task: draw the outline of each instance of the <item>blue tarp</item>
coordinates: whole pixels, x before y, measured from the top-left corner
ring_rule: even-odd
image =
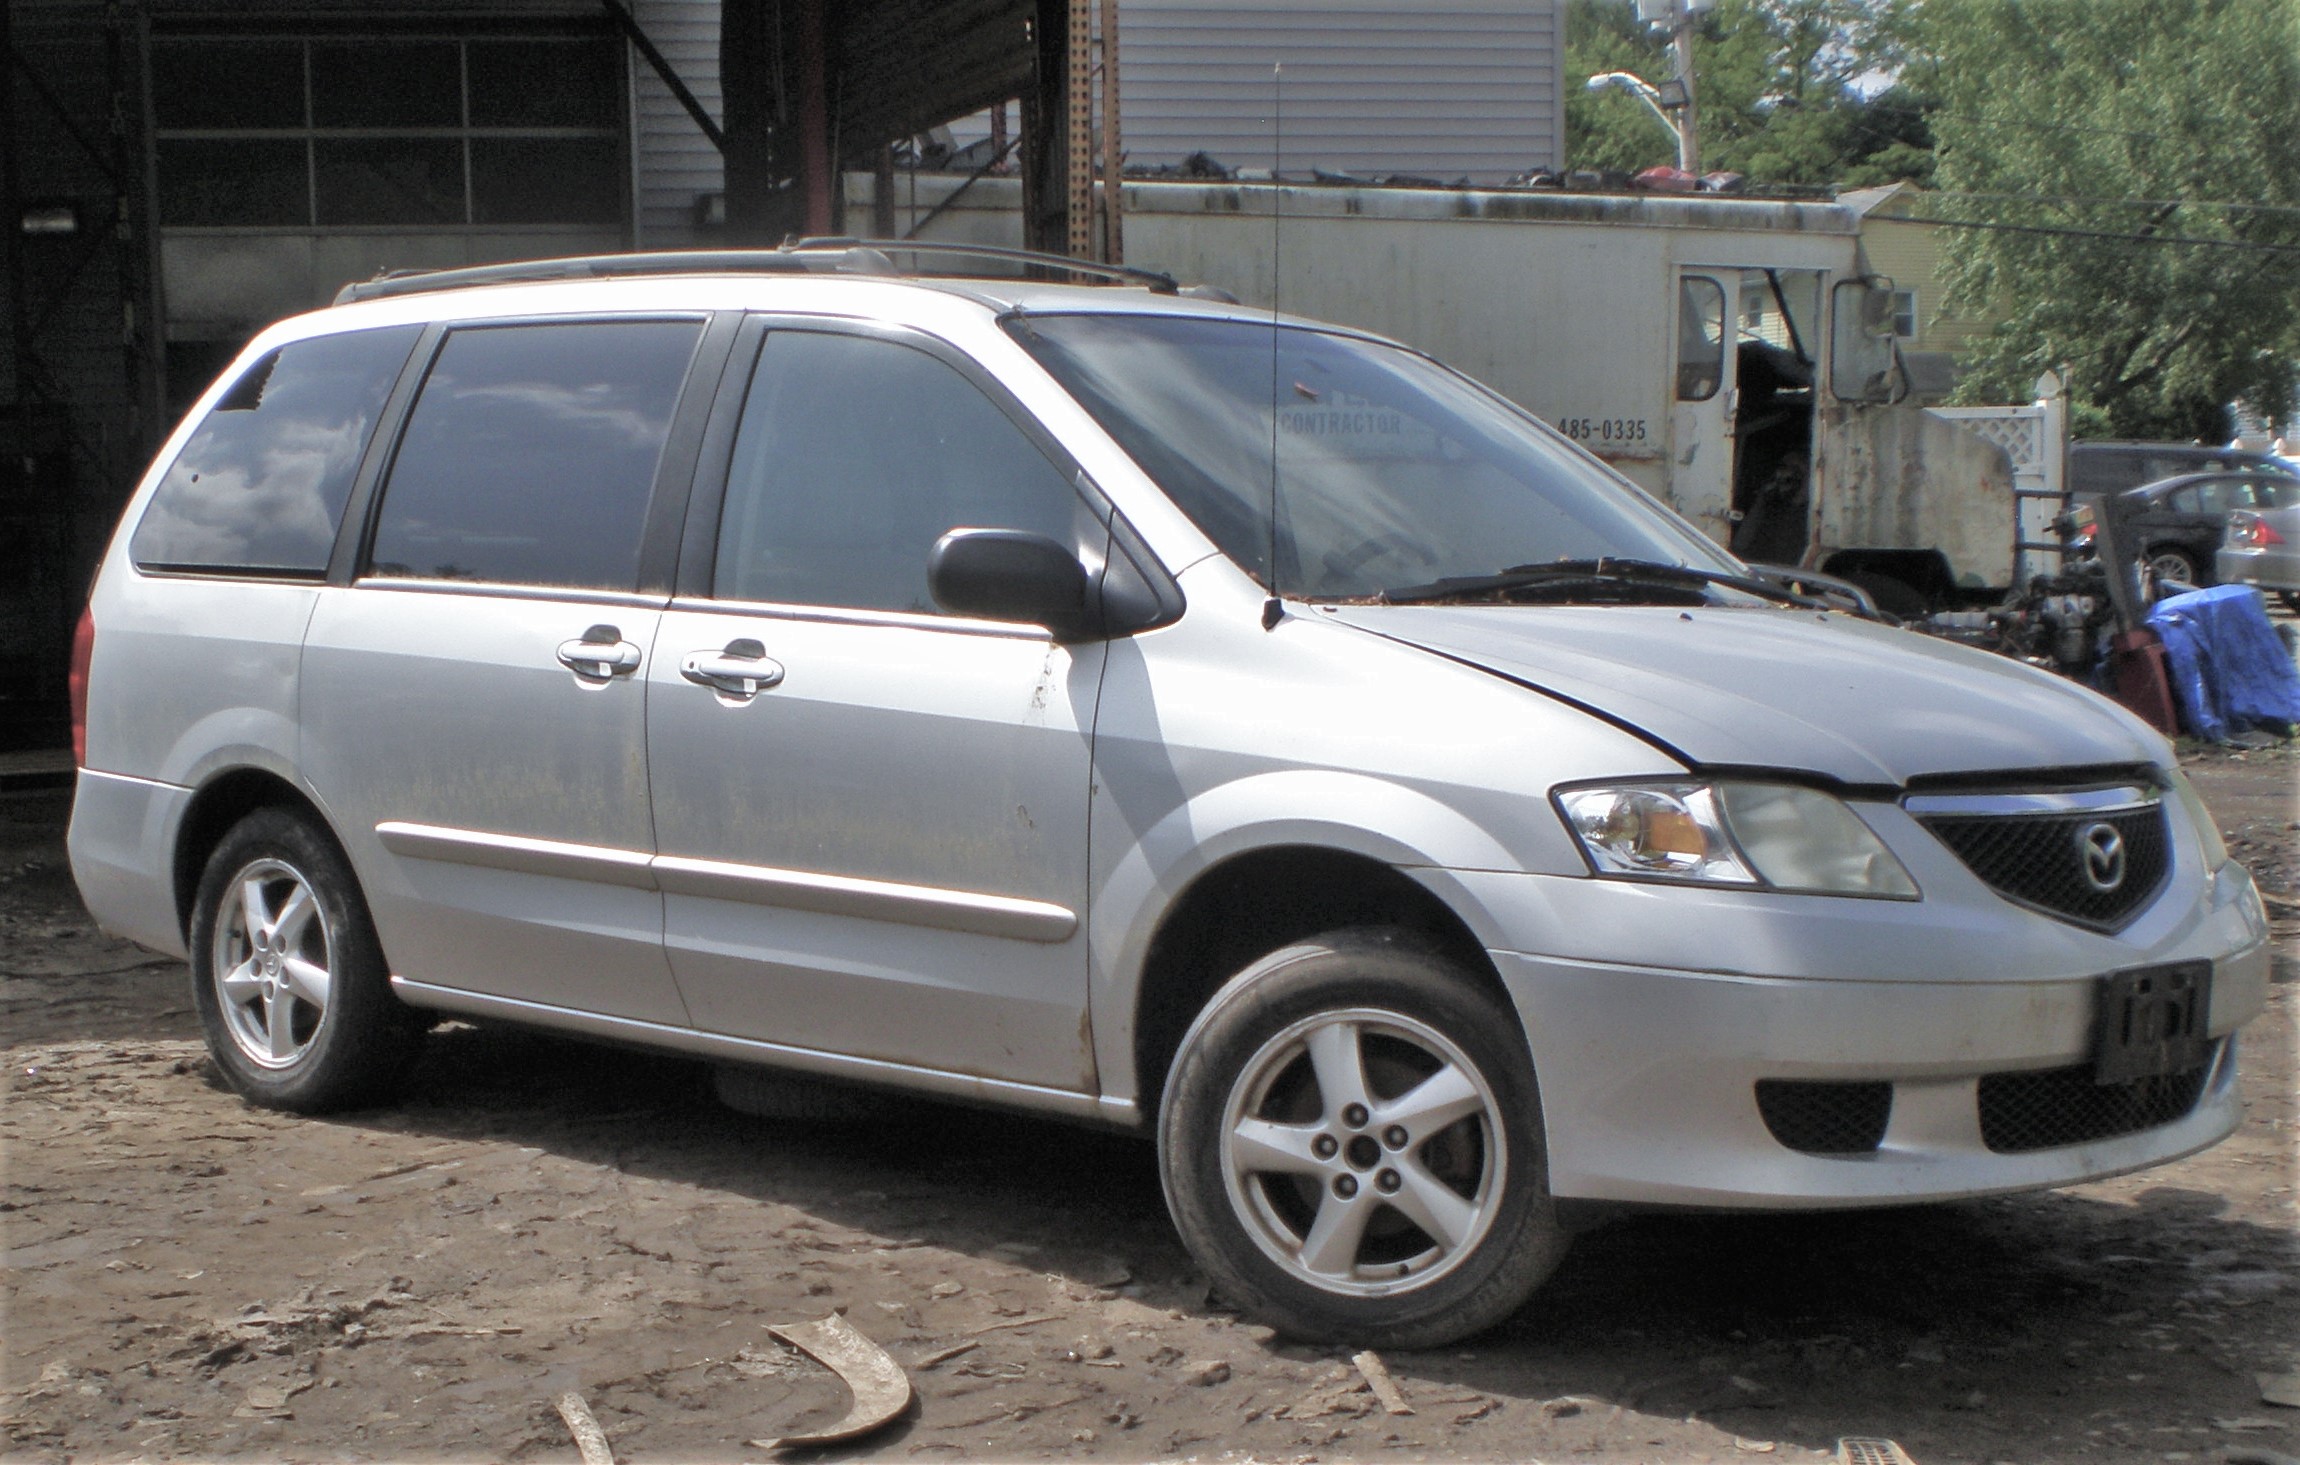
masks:
[[[2250,727],[2282,728],[2300,722],[2300,674],[2289,651],[2270,625],[2260,593],[2254,587],[2237,585],[2193,591],[2162,600],[2151,609],[2145,621],[2164,644],[2181,722],[2193,734],[2218,742]]]

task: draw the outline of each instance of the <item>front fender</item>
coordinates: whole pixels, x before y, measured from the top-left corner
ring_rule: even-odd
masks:
[[[1425,793],[1368,775],[1332,770],[1292,769],[1250,775],[1217,785],[1177,806],[1133,843],[1102,879],[1091,908],[1093,1044],[1106,1098],[1136,1100],[1134,1012],[1150,945],[1175,902],[1206,872],[1240,855],[1267,849],[1309,847],[1357,855],[1392,866],[1426,887],[1461,918],[1482,946],[1504,946],[1497,920],[1453,870],[1518,870],[1521,860],[1499,837],[1452,807]]]

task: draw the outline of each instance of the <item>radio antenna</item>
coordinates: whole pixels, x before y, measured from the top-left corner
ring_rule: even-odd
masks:
[[[1268,595],[1261,615],[1265,631],[1273,630],[1285,615],[1279,579],[1279,416],[1280,398],[1279,302],[1282,253],[1280,234],[1282,215],[1282,60],[1273,64],[1273,166],[1271,172],[1273,195],[1273,229],[1270,381],[1271,424],[1267,580]]]

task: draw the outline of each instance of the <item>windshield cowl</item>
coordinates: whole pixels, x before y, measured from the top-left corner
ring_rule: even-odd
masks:
[[[1625,558],[1597,558],[1519,565],[1488,575],[1443,578],[1425,584],[1393,588],[1357,603],[1394,605],[1493,602],[1512,604],[1615,604],[1709,606],[1756,602],[1819,609],[1824,603],[1765,580],[1705,567]]]

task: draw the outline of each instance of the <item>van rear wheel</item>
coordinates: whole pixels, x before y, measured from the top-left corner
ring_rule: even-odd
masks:
[[[266,808],[250,814],[228,832],[209,857],[195,899],[189,938],[194,998],[211,1055],[226,1078],[244,1097],[265,1107],[316,1113],[374,1102],[386,1098],[417,1052],[426,1024],[390,992],[388,970],[356,879],[334,842],[305,818],[286,809]]]
[[[1187,1245],[1224,1297],[1293,1337],[1404,1348],[1434,1347],[1480,1331],[1513,1312],[1553,1270],[1568,1243],[1548,1195],[1538,1095],[1516,1016],[1457,967],[1400,931],[1333,932],[1266,955],[1226,984],[1193,1026],[1170,1073],[1161,1110],[1160,1151],[1169,1209]]]

